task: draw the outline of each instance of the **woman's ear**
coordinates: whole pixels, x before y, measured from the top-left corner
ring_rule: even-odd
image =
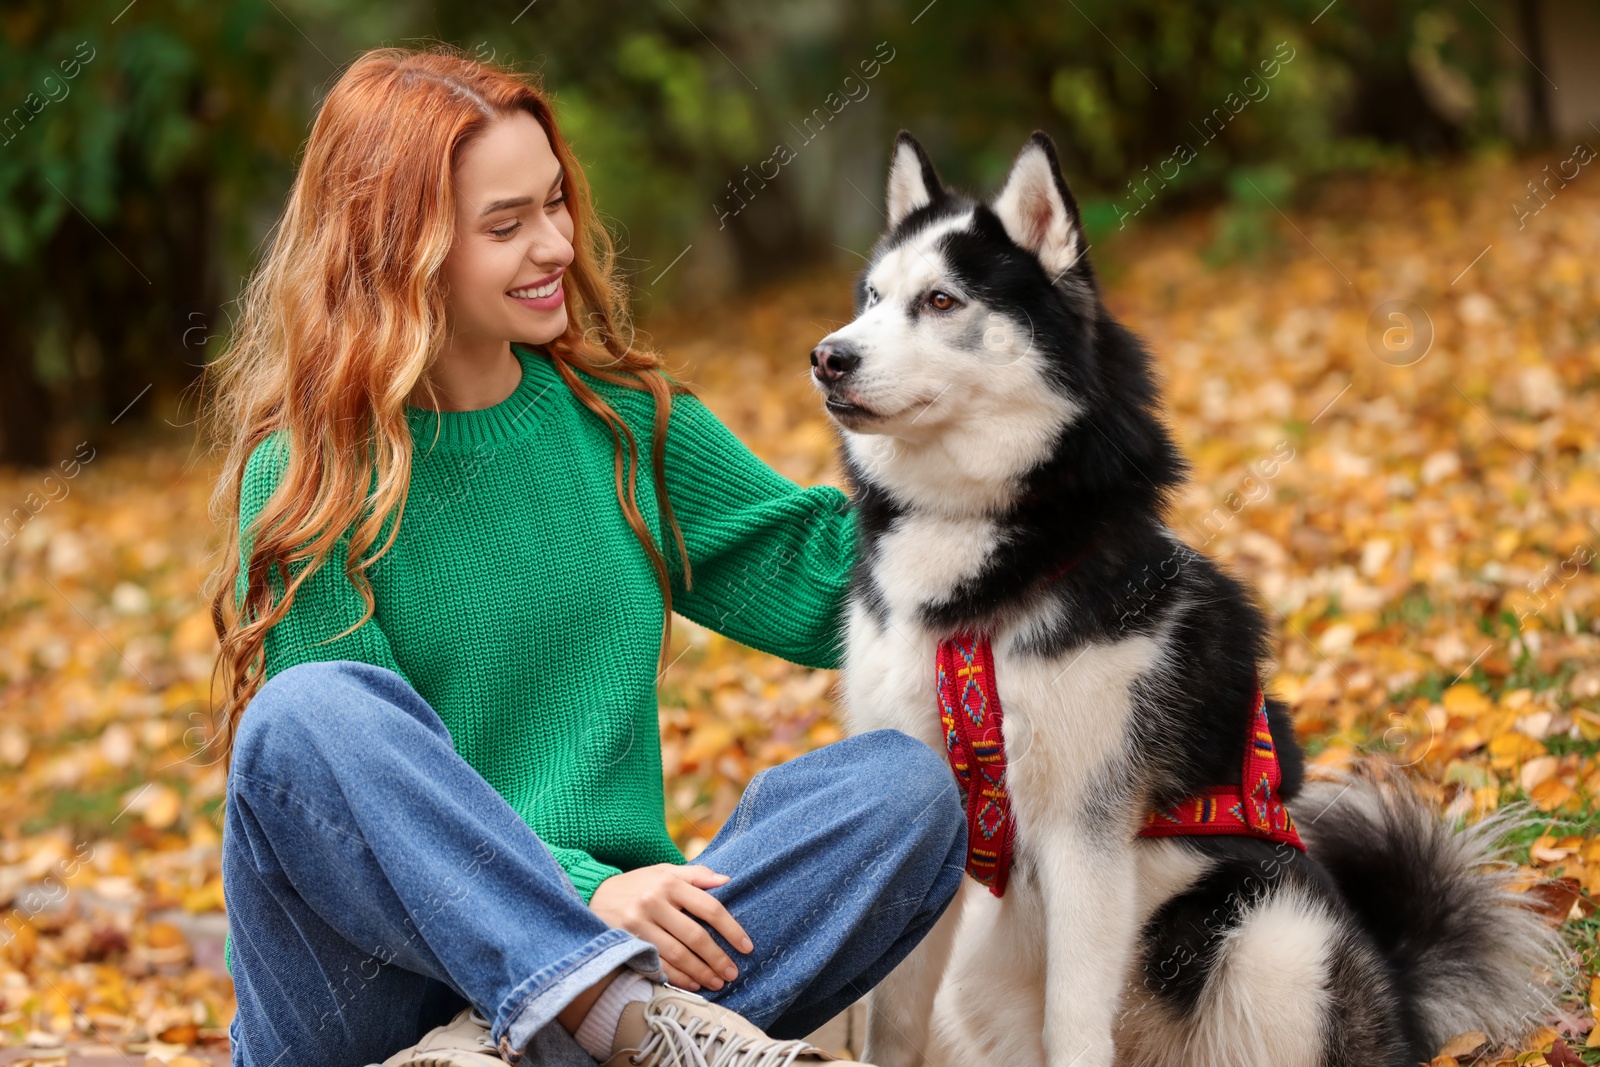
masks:
[[[942,184],[931,162],[922,147],[909,131],[903,130],[898,134],[893,148],[889,172],[886,199],[889,229],[894,229],[908,214],[944,196]]]
[[[1084,245],[1078,205],[1060,174],[1059,164],[1053,143],[1047,134],[1037,130],[1025,145],[1014,162],[1004,187],[992,205],[1011,239],[1020,247],[1034,254],[1049,275],[1055,279],[1076,263]]]

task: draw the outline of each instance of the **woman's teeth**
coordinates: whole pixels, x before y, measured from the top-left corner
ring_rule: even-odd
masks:
[[[525,288],[511,291],[507,294],[516,299],[538,299],[550,296],[558,288],[561,280],[559,276],[542,286]]]

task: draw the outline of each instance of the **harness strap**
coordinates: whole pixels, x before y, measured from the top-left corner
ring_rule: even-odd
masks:
[[[1002,727],[1003,713],[997,689],[990,635],[984,630],[963,630],[939,642],[936,653],[939,712],[948,761],[966,797],[968,832],[967,873],[1000,898],[1007,885],[1015,838],[1015,820],[1005,776],[1007,764]],[[1265,708],[1265,697],[1257,682],[1240,784],[1216,786],[1149,812],[1138,837],[1162,837],[1209,834],[1251,836],[1282,842],[1304,852],[1305,847],[1280,794],[1282,773]],[[1038,581],[1047,587],[1075,567],[1096,544],[1097,538]]]
[[[1264,695],[1258,684],[1255,691],[1250,733],[1247,738],[1240,785],[1211,786],[1204,791],[1149,812],[1144,826],[1139,830],[1140,837],[1164,837],[1194,835],[1229,835],[1252,836],[1287,844],[1303,852],[1305,847],[1280,794],[1282,773],[1265,708]]]
[[[1016,826],[1005,778],[1007,764],[1002,731],[1002,710],[995,684],[994,662],[988,633],[960,632],[939,643],[937,654],[937,688],[946,752],[950,765],[966,795],[968,830],[967,873],[998,897],[1003,895],[1008,878]]]

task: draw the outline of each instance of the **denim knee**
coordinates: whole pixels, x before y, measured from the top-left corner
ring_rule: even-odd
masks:
[[[383,667],[353,661],[339,660],[296,664],[278,672],[259,689],[242,712],[233,744],[232,765],[248,772],[288,761],[301,761],[312,752],[325,752],[385,736],[380,721],[390,715],[403,713],[397,703],[414,716],[438,719],[424,703],[420,709],[403,706],[422,703],[398,674]]]
[[[965,827],[965,815],[954,776],[945,757],[924,743],[899,730],[879,729],[847,739],[861,746],[861,756],[868,765],[863,771],[885,786],[873,808],[884,824],[893,827],[901,834],[909,830],[925,830],[930,839],[946,840]]]

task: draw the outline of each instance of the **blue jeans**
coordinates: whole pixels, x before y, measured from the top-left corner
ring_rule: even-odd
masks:
[[[352,660],[289,667],[266,682],[240,718],[228,780],[222,863],[238,1010],[230,1027],[234,1067],[362,1067],[407,1046],[470,1003],[486,1016],[504,1057],[545,1066],[595,1067],[554,1016],[618,965],[662,978],[656,946],[597,917],[543,843],[492,786],[456,753],[438,713],[396,672]],[[902,960],[942,914],[965,876],[966,826],[953,777],[937,752],[899,731],[879,730],[839,741],[755,775],[729,819],[696,861],[732,877],[712,890],[749,934],[755,949],[746,955],[712,932],[740,970],[736,980],[700,994],[734,1009],[778,1037],[801,1037],[845,1009]]]

